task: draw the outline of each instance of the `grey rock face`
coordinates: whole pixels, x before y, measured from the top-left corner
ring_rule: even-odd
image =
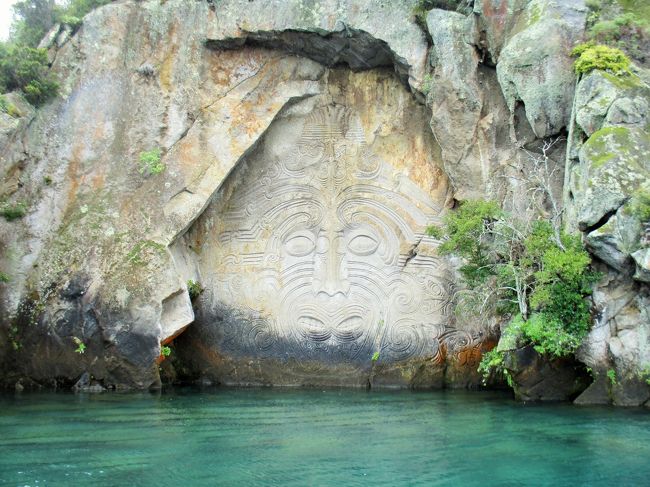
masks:
[[[446,171],[456,187],[459,198],[470,196],[468,188],[478,189],[484,186],[482,169],[468,154],[476,139],[475,129],[480,121],[483,104],[483,97],[477,69],[478,55],[472,43],[474,35],[472,19],[456,12],[434,9],[427,15],[427,25],[433,41],[432,57],[435,61],[433,77],[427,78],[426,92],[432,112],[431,127],[442,148]]]
[[[648,98],[650,98],[650,89],[637,78],[632,76],[621,78],[596,69],[584,77],[578,85],[575,104],[576,108],[576,122],[588,137],[603,127],[613,126],[638,127],[643,129],[647,123],[648,111]]]
[[[647,399],[646,395],[650,389],[645,381],[650,375],[650,341],[648,332],[650,328],[650,298],[646,289],[625,276],[601,266],[604,277],[596,287],[593,295],[594,307],[597,312],[595,324],[577,354],[578,358],[591,369],[595,379],[593,384],[576,401],[581,404],[600,403],[612,403],[620,405],[640,405]]]
[[[579,229],[586,230],[596,225],[613,212],[617,211],[634,192],[646,185],[650,178],[650,134],[642,129],[621,127],[607,127],[596,132],[589,138],[580,151],[581,173],[580,204],[577,218]]]
[[[256,3],[253,7],[247,0],[227,0],[219,2],[214,14],[214,22],[210,22],[206,35],[208,44],[226,47],[241,46],[245,43],[289,50],[293,53],[303,55],[329,66],[344,62],[355,70],[390,65],[394,65],[399,75],[416,88],[420,87],[424,73],[427,48],[425,35],[413,21],[412,11],[417,1],[388,2],[380,0],[324,0],[312,2],[276,0]]]
[[[587,11],[582,1],[553,2],[546,0],[533,0],[528,5],[525,13],[526,27],[511,37],[501,52],[497,66],[498,79],[509,107],[513,111],[518,101],[523,102],[528,120],[537,137],[547,137],[558,133],[569,124],[575,81],[572,69],[574,60],[570,57],[570,52],[583,30]]]

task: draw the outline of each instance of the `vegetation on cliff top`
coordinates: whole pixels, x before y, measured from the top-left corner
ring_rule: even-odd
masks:
[[[647,64],[650,60],[650,3],[630,0],[587,0],[586,4],[590,11],[587,21],[587,40],[596,44],[604,45],[624,51],[634,61],[642,65]]]
[[[13,5],[14,18],[11,28],[11,36],[9,42],[0,44],[0,93],[16,90],[21,90],[26,99],[35,106],[39,106],[57,94],[58,84],[48,75],[49,63],[46,49],[39,49],[38,46],[45,35],[53,26],[59,23],[68,25],[74,30],[80,26],[82,17],[96,7],[110,2],[110,0],[70,0],[62,7],[53,0],[22,0]]]

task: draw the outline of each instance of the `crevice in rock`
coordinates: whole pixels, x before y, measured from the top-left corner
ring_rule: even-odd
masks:
[[[422,237],[424,236],[420,237],[418,241],[410,248],[403,265],[404,269],[418,254],[417,249],[424,237]]]
[[[588,226],[583,223],[579,223],[579,228],[583,233],[588,234],[602,227],[607,224],[611,217],[615,215],[618,211],[618,209],[624,205],[626,201],[620,202],[620,204],[603,215],[595,224]]]
[[[247,32],[243,38],[229,38],[221,40],[209,39],[205,41],[206,48],[215,49],[235,49],[247,46],[281,50],[292,54],[306,57],[328,67],[344,65],[355,71],[361,71],[386,66],[393,66],[401,81],[407,85],[409,67],[404,60],[398,57],[385,41],[376,38],[362,30],[352,29],[344,24],[340,31],[328,33],[318,33],[295,30],[277,31],[263,31]]]

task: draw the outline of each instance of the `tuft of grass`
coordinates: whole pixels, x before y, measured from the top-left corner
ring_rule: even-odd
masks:
[[[591,42],[578,45],[572,51],[572,56],[577,56],[574,66],[576,74],[586,74],[596,69],[610,72],[617,75],[631,74],[630,68],[631,62],[624,52],[619,49]]]
[[[25,216],[27,212],[27,207],[25,203],[21,202],[10,204],[12,203],[5,203],[0,206],[0,214],[8,221],[13,221],[17,219],[21,218]]]
[[[164,163],[162,163],[161,158],[162,153],[159,147],[148,151],[144,151],[139,154],[139,172],[142,174],[153,175],[157,175],[163,172],[166,167]]]
[[[80,354],[84,354],[87,347],[86,346],[83,342],[82,340],[75,336],[76,337],[72,337],[73,340],[77,347],[75,350],[75,352]]]

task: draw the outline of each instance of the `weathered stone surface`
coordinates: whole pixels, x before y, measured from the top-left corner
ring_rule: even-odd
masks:
[[[628,272],[633,264],[631,257],[640,245],[642,226],[637,218],[630,214],[624,206],[618,210],[615,215],[611,216],[605,224],[585,236],[585,242],[590,252],[613,268],[621,272]]]
[[[381,0],[323,0],[315,2],[292,2],[281,0],[257,2],[253,6],[246,0],[224,0],[215,8],[214,21],[210,23],[206,36],[208,42],[224,47],[240,46],[246,43],[284,49],[314,59],[320,63],[331,66],[344,63],[356,70],[391,65],[416,88],[420,87],[423,80],[427,50],[426,38],[414,21],[412,13],[416,0],[389,2]]]
[[[480,47],[487,52],[489,59],[484,59],[494,64],[498,62],[500,53],[510,36],[518,32],[527,25],[528,16],[533,16],[533,11],[526,12],[526,8],[530,0],[474,0],[474,11],[478,16],[476,20],[482,38]]]
[[[574,400],[574,404],[581,405],[602,405],[611,404],[612,400],[611,389],[611,383],[606,375],[602,374],[597,376],[589,387]]]
[[[434,9],[427,14],[427,26],[433,41],[431,57],[434,69],[433,77],[427,79],[425,90],[432,112],[431,127],[442,148],[446,172],[452,180],[459,198],[472,197],[469,187],[480,192],[484,185],[484,170],[471,157],[467,157],[476,138],[476,129],[480,120],[483,103],[477,68],[478,62],[478,55],[472,44],[475,36],[473,19],[456,12]]]
[[[583,31],[587,11],[582,0],[573,0],[565,2],[554,2],[547,0],[533,0],[527,5],[525,15],[527,26],[511,37],[501,52],[497,66],[499,82],[508,105],[513,112],[518,101],[523,102],[528,120],[537,137],[547,137],[558,133],[569,124],[574,91],[575,79],[572,69],[573,61],[569,53]]]
[[[618,77],[606,72],[595,70],[588,74],[580,80],[576,92],[576,122],[588,137],[596,131],[606,126],[620,126],[645,128],[648,115],[648,98],[650,98],[650,90],[638,77],[631,75]]]
[[[574,189],[574,193],[579,199],[577,218],[579,228],[584,231],[603,224],[612,213],[617,211],[631,195],[650,180],[650,133],[638,128],[608,127],[599,130],[589,138],[580,150],[580,186]]]
[[[50,327],[51,340],[43,340],[40,326],[22,328],[18,334],[24,345],[38,342],[41,348],[34,359],[16,359],[19,373],[41,379],[56,372],[49,366],[56,356],[63,376],[78,377],[84,369],[109,383],[143,387],[158,383],[155,363],[161,342],[175,335],[194,319],[185,285],[166,246],[194,220],[238,160],[252,146],[282,108],[299,99],[318,93],[322,67],[313,62],[259,49],[242,52],[214,52],[205,48],[202,33],[210,16],[207,4],[171,2],[164,5],[126,3],[108,5],[88,15],[80,32],[58,52],[54,68],[60,73],[73,73],[61,79],[63,98],[44,108],[2,161],[4,171],[26,167],[20,176],[22,187],[12,198],[30,200],[29,214],[23,221],[1,222],[4,244],[11,249],[11,260],[4,260],[2,269],[12,275],[12,284],[4,295],[3,307],[12,321],[20,304],[29,318]],[[88,313],[75,316],[65,313],[78,306],[56,295],[76,274],[84,268],[91,283],[81,299]],[[138,153],[157,147],[162,149],[163,174],[147,176],[138,172]],[[133,22],[140,25],[139,35],[129,41],[126,55],[122,44]],[[74,353],[73,335],[88,343],[84,356]],[[142,75],[137,69],[147,63],[156,66],[156,76]],[[96,332],[89,329],[89,315],[94,315]],[[61,321],[53,315],[58,308],[66,318]],[[26,285],[35,290],[26,297]],[[45,175],[52,181],[43,187]]]
[[[650,283],[650,248],[647,248],[637,250],[631,254],[636,266],[635,271],[634,278],[638,280],[646,283]]]
[[[422,233],[454,199],[493,198],[513,211],[527,211],[532,160],[520,147],[535,152],[540,138],[560,132],[566,124],[574,84],[568,50],[583,30],[583,3],[539,0],[476,1],[474,15],[432,11],[426,21],[433,45],[428,56],[427,37],[411,16],[414,1],[359,0],[306,2],[225,0],[218,2],[114,2],[88,15],[77,34],[58,26],[45,40],[62,95],[35,113],[16,93],[6,97],[20,109],[21,117],[0,116],[0,197],[11,204],[26,202],[28,215],[12,222],[0,219],[0,269],[11,276],[10,284],[1,284],[0,364],[7,384],[72,384],[86,371],[105,385],[145,388],[159,385],[160,345],[175,339],[179,360],[162,364],[167,376],[233,384],[342,385],[382,387],[472,387],[479,383],[476,365],[492,336],[487,324],[468,323],[448,312],[458,275],[436,255],[437,242]],[[634,228],[625,203],[647,177],[646,155],[647,94],[604,77],[619,90],[604,114],[587,103],[577,121],[593,138],[582,150],[573,192],[592,251],[612,268],[631,273],[632,256],[643,264],[644,253],[634,248]],[[647,288],[634,284],[626,288],[620,274],[595,299],[604,316],[584,348],[585,361],[601,372],[614,368],[622,388],[617,403],[630,403],[644,399],[635,377],[646,359]],[[160,148],[163,173],[138,170],[140,152]],[[186,282],[191,278],[205,284],[195,324]],[[339,120],[312,137],[302,129],[318,117]],[[532,374],[522,373],[531,397],[551,397],[546,389],[531,387]],[[276,218],[260,218],[269,209],[258,202],[286,203]],[[626,129],[632,150],[602,131]],[[280,188],[287,180],[307,190],[285,195]],[[425,91],[431,120],[416,102]],[[596,92],[583,79],[586,101]],[[79,340],[86,346],[84,354],[75,352]],[[616,180],[614,196],[603,195]],[[250,242],[244,231],[259,229]],[[604,136],[604,154],[595,144]],[[539,362],[540,371],[555,367]]]
[[[585,397],[580,400],[585,403],[595,402],[600,403],[606,394],[609,402],[624,405],[630,405],[638,398],[643,396],[645,373],[650,374],[650,298],[647,289],[601,264],[598,270],[604,273],[604,278],[595,286],[593,295],[594,307],[597,312],[594,326],[578,351],[577,355],[578,359],[592,369],[596,379]],[[615,385],[608,376],[608,372],[616,380]]]

